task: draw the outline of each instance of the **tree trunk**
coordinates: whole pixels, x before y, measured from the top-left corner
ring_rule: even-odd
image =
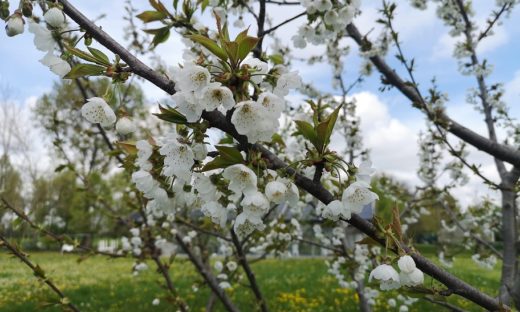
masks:
[[[364,294],[364,289],[365,289],[363,280],[359,280],[361,281],[357,281],[357,284],[356,291],[358,295],[359,299],[359,307],[361,312],[370,312],[372,311],[371,307],[368,302],[367,299]]]
[[[502,225],[503,253],[503,260],[501,280],[499,292],[500,301],[505,304],[510,305],[516,273],[516,241],[517,237],[516,218],[516,195],[514,191],[512,191],[512,185],[506,185],[506,187],[501,190],[502,200]]]

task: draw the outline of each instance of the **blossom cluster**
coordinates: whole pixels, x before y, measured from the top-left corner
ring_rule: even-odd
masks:
[[[366,205],[371,205],[379,196],[370,190],[370,175],[372,175],[374,171],[371,167],[371,162],[365,160],[359,167],[356,176],[356,181],[349,185],[343,192],[341,200],[334,200],[325,207],[322,212],[322,217],[335,221],[341,218],[348,220],[350,219],[352,213],[360,213]]]
[[[301,5],[305,7],[308,14],[311,15],[319,15],[320,17],[319,21],[314,27],[312,23],[301,26],[297,34],[291,38],[295,47],[300,48],[305,48],[308,42],[314,45],[324,44],[328,40],[332,40],[338,33],[343,32],[347,25],[351,23],[360,7],[361,1],[352,1],[348,4],[333,4],[333,2],[329,0],[306,0],[301,1]]]
[[[412,257],[405,255],[398,260],[398,266],[401,272],[399,274],[390,264],[382,264],[376,267],[369,275],[369,282],[373,279],[379,281],[381,290],[388,290],[397,289],[403,286],[417,286],[423,284],[424,280],[424,275],[422,271],[418,269]]]

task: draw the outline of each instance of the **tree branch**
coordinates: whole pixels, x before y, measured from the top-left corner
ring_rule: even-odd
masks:
[[[262,312],[267,312],[269,311],[265,300],[257,283],[255,275],[250,266],[247,259],[246,255],[243,250],[242,245],[233,228],[229,231],[231,232],[232,241],[235,247],[238,256],[238,260],[245,272],[252,290],[256,298]]]
[[[182,237],[178,234],[176,234],[175,237],[182,250],[187,254],[189,259],[194,265],[196,269],[199,273],[204,279],[211,289],[214,294],[218,297],[226,309],[231,312],[240,312],[234,305],[224,291],[224,290],[219,287],[218,282],[212,274],[208,271],[203,263],[195,255],[191,250],[187,244],[183,241]]]
[[[520,152],[509,146],[494,142],[483,136],[469,129],[450,118],[444,111],[441,110],[428,114],[428,118],[434,122],[438,123],[449,132],[480,150],[500,159],[516,166],[520,166]],[[406,82],[379,56],[374,56],[369,58],[388,83],[395,87],[415,105],[421,108],[426,106],[426,104],[416,90]],[[347,25],[347,31],[351,38],[361,47],[367,46],[368,40],[361,35],[361,34],[354,24]]]
[[[60,298],[60,304],[68,306],[72,310],[76,312],[80,311],[75,305],[71,303],[61,290],[56,286],[52,280],[46,277],[45,273],[39,266],[35,264],[22,252],[18,248],[11,244],[10,244],[8,240],[0,234],[0,245],[5,247],[15,256],[19,259],[31,269],[36,277],[48,285],[51,290],[57,294]]]

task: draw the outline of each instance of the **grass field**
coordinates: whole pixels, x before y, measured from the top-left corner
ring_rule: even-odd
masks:
[[[45,269],[48,274],[73,302],[83,311],[176,311],[163,299],[158,306],[152,306],[153,298],[160,298],[163,293],[162,282],[150,263],[150,269],[134,277],[131,272],[132,259],[117,259],[111,260],[101,257],[93,257],[77,264],[77,256],[54,253],[33,253],[31,259]],[[326,272],[326,267],[322,259],[279,260],[271,259],[254,264],[253,268],[272,311],[357,311],[356,296],[353,290],[339,288],[334,278]],[[17,260],[4,253],[0,253],[0,311],[41,311],[45,303],[56,297],[44,285],[40,284],[28,269]],[[177,262],[171,270],[174,281],[193,311],[203,311],[208,297],[207,288],[194,293],[191,288],[193,281],[200,280],[189,262]],[[490,294],[496,294],[499,277],[499,266],[492,270],[485,270],[478,267],[468,258],[458,257],[452,270],[463,279]],[[255,311],[254,301],[247,288],[238,287],[229,291],[230,295],[242,311]],[[442,307],[420,300],[409,311],[445,311]],[[396,296],[397,292],[383,293],[373,310],[377,311],[392,311],[385,300]],[[451,297],[448,301],[468,310],[481,311],[481,309],[458,297]],[[55,307],[47,307],[46,311],[61,311]],[[424,285],[432,285],[431,279],[427,278]]]

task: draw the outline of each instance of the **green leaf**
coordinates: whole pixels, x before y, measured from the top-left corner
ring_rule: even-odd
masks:
[[[226,134],[223,138],[219,140],[218,144],[233,144],[234,140],[230,135]]]
[[[234,41],[238,43],[242,42],[240,41],[247,37],[248,33],[249,27],[248,28],[241,32],[237,35]]]
[[[149,2],[152,7],[161,13],[166,14],[168,14],[168,12],[164,5],[159,1],[155,0],[150,0]]]
[[[283,64],[284,60],[282,55],[279,54],[269,55],[269,60],[275,64],[276,65]]]
[[[203,0],[201,3],[201,12],[203,13],[208,5],[209,5],[209,0]]]
[[[64,79],[73,79],[81,77],[90,76],[99,76],[104,74],[106,70],[106,67],[92,64],[79,64],[74,66],[68,74],[64,76]]]
[[[88,47],[88,49],[93,56],[100,62],[107,66],[111,65],[110,61],[107,55],[106,55],[101,51],[97,49],[90,47]]]
[[[92,62],[101,65],[106,65],[95,57],[86,52],[83,51],[74,47],[72,47],[66,46],[67,51],[76,56],[86,61]]]
[[[318,148],[318,138],[314,128],[311,124],[305,121],[300,120],[296,120],[297,134],[299,134],[303,136],[308,140],[317,148]]]
[[[274,133],[272,137],[271,142],[278,144],[282,147],[284,147],[286,146],[284,141],[281,135],[277,133]]]
[[[254,49],[260,39],[253,37],[245,37],[239,42],[238,47],[238,60],[242,60],[246,58],[249,53]]]
[[[173,6],[175,10],[177,10],[178,2],[178,0],[173,0]]]
[[[141,20],[145,23],[147,23],[162,20],[166,18],[167,16],[165,13],[157,11],[145,11],[135,16]]]
[[[239,150],[234,147],[226,146],[215,146],[215,147],[219,152],[220,156],[227,160],[228,160],[235,163],[243,163],[244,161],[242,155]]]
[[[68,164],[63,164],[58,166],[57,166],[54,171],[56,172],[60,172],[67,168],[70,168],[70,165]]]
[[[186,117],[173,108],[167,108],[160,106],[159,106],[161,113],[155,114],[157,117],[163,120],[177,124],[186,124],[188,123]]]
[[[225,168],[235,164],[237,164],[221,156],[217,156],[211,161],[204,165],[200,172],[203,172],[208,171],[216,169]]]
[[[161,43],[165,42],[169,37],[170,33],[170,27],[168,26],[165,27],[157,29],[157,32],[154,37],[152,41],[152,46],[155,47]]]
[[[202,45],[215,55],[224,61],[228,60],[228,56],[224,50],[214,41],[204,36],[196,34],[197,35],[193,35],[189,36],[190,39]]]
[[[317,127],[318,146],[317,148],[320,152],[324,152],[330,142],[330,138],[332,134],[339,112],[341,105],[330,114],[326,120],[321,122]]]
[[[136,142],[132,141],[122,141],[115,143],[128,154],[130,155],[134,155],[138,153],[137,152]]]
[[[235,42],[223,42],[222,45],[228,56],[232,64],[236,64],[238,60],[238,44]]]

